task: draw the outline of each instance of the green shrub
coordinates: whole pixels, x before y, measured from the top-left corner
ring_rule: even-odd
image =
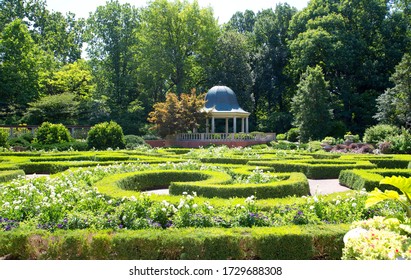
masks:
[[[398,127],[390,125],[380,124],[368,128],[366,129],[364,134],[363,141],[365,143],[373,144],[377,144],[385,141],[390,137],[395,136],[400,134],[400,130]]]
[[[9,181],[17,178],[20,176],[24,176],[25,174],[23,170],[6,170],[4,171],[0,171],[0,183]]]
[[[392,186],[384,184],[380,184],[380,181],[385,177],[396,176],[400,176],[411,177],[411,171],[407,169],[372,169],[368,170],[343,170],[340,174],[339,178],[340,184],[356,190],[360,190],[364,189],[369,192],[377,188],[381,190],[395,190]]]
[[[298,142],[300,134],[300,130],[297,128],[292,128],[286,133],[287,137],[287,140],[291,142]]]
[[[310,141],[308,144],[307,151],[312,152],[314,152],[322,150],[321,142],[317,141]]]
[[[386,140],[390,143],[390,145],[389,149],[390,153],[399,154],[410,154],[411,152],[411,136],[410,132],[405,129],[401,130],[401,134],[392,136],[388,136]]]
[[[30,132],[26,132],[28,133],[23,133],[17,136],[12,137],[8,139],[8,144],[13,147],[22,147],[26,148],[30,147],[31,144],[34,138],[33,134]]]
[[[276,140],[286,140],[287,136],[286,134],[277,134],[276,136]]]
[[[120,125],[115,122],[111,121],[102,123],[96,125],[91,128],[88,134],[87,142],[89,148],[94,148],[100,150],[104,150],[110,148],[125,148],[125,143],[123,131]]]
[[[336,143],[336,139],[334,137],[328,136],[326,137],[322,140],[322,144],[323,143],[330,145],[335,145]]]
[[[60,124],[52,124],[48,122],[44,122],[38,129],[36,132],[36,136],[34,140],[34,142],[38,143],[42,145],[57,144],[68,142],[72,139],[68,130],[64,125]]]
[[[148,146],[142,137],[134,135],[125,135],[124,138],[125,144],[125,148],[131,150],[143,145],[144,146]]]
[[[326,160],[319,160],[289,160],[267,161],[250,161],[249,164],[251,165],[268,166],[272,168],[277,172],[300,172],[305,174],[308,178],[313,179],[333,179],[338,178],[341,171],[347,169],[360,169],[358,168],[367,169],[376,168],[376,165],[366,161]]]
[[[35,150],[56,151],[66,151],[70,150],[79,151],[86,151],[88,150],[88,146],[87,142],[81,141],[69,141],[71,142],[67,142],[55,144],[51,144],[45,145],[37,143],[33,143],[29,145],[30,148]]]
[[[315,226],[289,226],[265,228],[236,228],[232,229],[216,228],[196,229],[192,228],[160,230],[155,230],[99,231],[84,230],[47,232],[43,231],[12,231],[0,232],[0,256],[8,255],[15,259],[35,259],[100,260],[134,260],[138,259],[149,260],[221,260],[225,259],[242,260],[258,259],[269,260],[279,259],[286,260],[341,259],[343,245],[342,238],[350,227],[346,225],[327,225]]]
[[[8,146],[7,140],[9,136],[9,134],[6,130],[2,129],[0,129],[0,147],[4,147],[7,148]]]

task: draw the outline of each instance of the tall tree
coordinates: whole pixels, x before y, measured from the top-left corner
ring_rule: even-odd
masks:
[[[398,10],[391,9],[391,3],[387,0],[359,0],[353,1],[311,0],[307,8],[297,14],[293,19],[290,25],[291,38],[290,43],[291,56],[289,72],[296,83],[307,66],[321,65],[334,97],[334,106],[336,118],[344,122],[349,130],[359,133],[374,122],[372,117],[375,112],[375,98],[390,85],[389,77],[402,55],[408,47],[407,27],[405,19]]]
[[[289,108],[290,98],[287,94],[287,86],[290,81],[285,74],[285,68],[289,59],[290,53],[287,45],[288,29],[291,20],[297,9],[291,7],[287,4],[276,5],[275,11],[270,9],[264,10],[258,13],[254,29],[254,49],[252,57],[252,61],[254,84],[253,90],[256,107],[255,112],[257,116],[257,126],[259,130],[283,132],[289,128],[291,120],[289,113]]]
[[[386,90],[384,94],[380,95],[377,100],[377,105],[378,111],[375,118],[382,123],[395,125],[410,128],[411,126],[411,57],[409,54],[405,54],[399,65],[395,68],[396,70],[391,79],[395,86]]]
[[[88,54],[97,83],[96,96],[99,99],[107,98],[109,106],[111,110],[111,117],[123,126],[125,133],[133,132],[136,128],[134,127],[125,128],[128,124],[122,122],[124,115],[128,113],[129,104],[138,99],[139,93],[137,87],[138,80],[136,76],[136,70],[138,66],[135,51],[135,46],[139,43],[135,34],[139,26],[138,10],[129,4],[121,4],[116,0],[111,0],[104,6],[100,6],[96,10],[90,17],[87,22]]]
[[[329,130],[332,119],[332,114],[330,110],[330,93],[327,88],[329,83],[325,81],[321,66],[316,66],[314,69],[309,66],[306,71],[302,76],[299,84],[297,85],[298,89],[296,95],[293,97],[291,105],[291,111],[294,116],[294,125],[300,129],[300,140],[305,142],[311,139],[316,140],[321,139],[326,136]]]
[[[190,2],[177,0],[173,1],[161,0],[154,0],[147,8],[142,11],[142,18],[143,24],[138,35],[140,39],[140,53],[142,60],[140,70],[146,78],[143,82],[143,91],[147,94],[151,95],[151,99],[155,102],[164,98],[164,94],[171,90],[179,94],[200,86],[205,82],[204,75],[204,69],[212,55],[212,51],[217,39],[219,30],[217,22],[210,8],[200,8],[197,1]]]
[[[45,56],[37,44],[33,40],[30,35],[27,26],[19,19],[17,19],[6,25],[0,36],[0,96],[4,107],[16,106],[17,107],[26,107],[28,102],[36,100],[40,95],[40,81],[43,69],[42,68],[45,61]],[[20,112],[13,112],[18,115]]]

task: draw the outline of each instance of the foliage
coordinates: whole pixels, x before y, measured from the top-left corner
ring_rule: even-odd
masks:
[[[134,135],[125,135],[124,138],[125,144],[125,148],[128,149],[134,149],[138,147],[139,146],[143,145],[147,145],[142,137]]]
[[[330,92],[327,90],[328,84],[325,80],[320,66],[316,66],[315,68],[308,67],[306,72],[302,76],[299,84],[298,85],[298,90],[292,101],[291,107],[291,111],[294,115],[294,124],[299,128],[301,141],[306,142],[311,139],[313,140],[320,139],[326,136],[330,127],[332,116],[329,106],[330,98]],[[317,121],[321,119],[322,121],[321,126],[317,125]]]
[[[80,102],[76,100],[76,96],[72,93],[65,93],[54,95],[47,95],[34,102],[29,103],[29,107],[26,112],[23,121],[30,124],[40,124],[44,122],[59,123],[63,123],[69,125],[76,124],[79,112],[79,106]]]
[[[6,131],[8,130],[0,129],[0,147],[7,147],[8,145],[7,141],[9,136],[9,133]]]
[[[207,113],[201,110],[204,107],[205,101],[202,95],[198,96],[194,92],[190,94],[181,94],[179,98],[175,93],[167,93],[165,102],[155,103],[153,112],[150,112],[148,120],[155,125],[154,128],[161,137],[178,133],[183,133],[196,130],[201,124],[205,123]]]
[[[42,145],[54,144],[58,144],[68,142],[72,139],[68,130],[64,125],[60,124],[54,124],[47,122],[43,122],[38,128],[36,132],[35,137],[33,141]]]
[[[409,86],[411,83],[411,78],[410,74],[411,68],[411,57],[409,54],[405,54],[400,63],[395,67],[395,72],[391,77],[391,81],[396,85],[392,88],[388,89],[381,95],[377,99],[377,106],[378,112],[374,117],[382,123],[400,126],[409,127],[411,123],[411,90]]]
[[[291,128],[291,129],[287,131],[286,136],[287,134],[287,140],[291,142],[298,142],[300,137],[300,129],[298,128]]]
[[[41,73],[45,58],[39,47],[31,37],[28,29],[21,19],[16,19],[8,24],[1,30],[0,41],[0,90],[2,94],[2,101],[7,105],[24,105],[36,99],[40,96],[40,90],[39,86],[42,73]]]
[[[143,91],[153,103],[161,101],[165,93],[172,91],[178,94],[189,91],[201,84],[204,79],[205,69],[209,67],[218,35],[219,29],[211,8],[201,8],[197,1],[191,2],[176,0],[172,1],[162,0],[156,0],[150,2],[147,8],[142,10],[140,19],[143,23],[137,31],[139,40],[139,56],[141,63],[138,70],[143,84]]]
[[[366,206],[369,207],[381,202],[385,200],[393,200],[399,203],[404,209],[408,217],[411,218],[411,178],[398,177],[394,176],[381,180],[380,184],[386,184],[391,185],[400,190],[405,197],[405,200],[400,196],[398,192],[394,191],[386,190],[383,194],[380,190],[376,189],[370,193],[368,200],[367,198]]]
[[[347,260],[384,260],[407,259],[411,259],[411,241],[409,237],[402,233],[400,221],[394,218],[387,218],[379,216],[363,221],[354,222],[351,227],[353,232],[356,231],[356,233],[346,240],[344,249],[342,259]]]
[[[410,154],[411,152],[411,134],[408,130],[404,129],[402,129],[400,134],[396,135],[388,136],[386,140],[388,145],[387,149],[388,153],[403,154]]]
[[[113,121],[108,122],[100,123],[92,127],[88,133],[87,142],[89,149],[93,148],[103,150],[110,148],[124,148],[125,144],[123,131],[120,125]]]
[[[363,142],[373,144],[377,144],[386,141],[389,137],[398,135],[400,131],[397,127],[390,125],[380,124],[367,128],[365,131],[363,139]]]

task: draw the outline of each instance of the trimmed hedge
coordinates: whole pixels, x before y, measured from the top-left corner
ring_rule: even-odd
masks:
[[[247,164],[253,165],[268,166],[273,168],[277,172],[301,172],[305,174],[308,178],[313,179],[331,179],[338,178],[341,171],[348,169],[370,169],[378,167],[368,161],[354,161],[332,160],[295,160],[293,161],[251,161]]]
[[[156,171],[145,171],[119,174],[108,176],[95,184],[99,191],[113,197],[119,197],[136,195],[135,191],[143,191],[169,187],[170,194],[175,195],[180,195],[185,192],[190,193],[195,192],[200,196],[211,198],[215,197],[224,198],[257,196],[259,199],[284,197],[289,196],[301,196],[310,194],[309,186],[307,178],[302,173],[278,174],[278,178],[284,178],[284,180],[261,184],[232,184],[232,177],[228,174],[222,172],[212,171],[201,171],[160,170]]]
[[[260,199],[271,198],[277,198],[291,196],[298,196],[309,195],[310,191],[308,181],[305,175],[301,173],[293,173],[289,174],[277,174],[281,177],[285,178],[284,180],[261,184],[213,184],[210,182],[172,182],[169,189],[171,194],[177,195],[186,192],[188,193],[195,192],[199,195],[210,198],[217,197],[221,198],[244,197],[249,197],[253,195]]]
[[[0,183],[10,181],[19,177],[20,176],[24,176],[25,174],[26,173],[22,170],[6,170],[4,171],[0,171]]]
[[[213,228],[193,228],[160,230],[120,231],[116,232],[79,230],[73,231],[57,231],[53,233],[42,231],[30,232],[18,230],[9,232],[0,232],[0,256],[8,256],[15,259],[52,259],[107,260],[179,260],[183,259],[200,260],[233,259],[238,260],[254,259],[275,260],[341,259],[343,244],[343,236],[349,229],[349,225],[315,225],[313,226],[291,226],[264,228],[237,228],[233,229]]]
[[[352,189],[359,190],[365,189],[367,191],[371,191],[377,188],[383,191],[387,189],[391,190],[395,190],[397,189],[389,185],[380,185],[380,181],[385,177],[398,176],[411,177],[411,169],[372,169],[370,170],[345,170],[340,173],[339,180],[340,184],[348,187]]]

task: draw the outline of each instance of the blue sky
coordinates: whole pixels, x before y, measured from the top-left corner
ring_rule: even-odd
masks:
[[[276,4],[286,2],[300,10],[307,6],[308,0],[198,0],[200,6],[205,7],[211,6],[213,8],[215,17],[218,18],[220,23],[224,23],[228,21],[235,12],[239,11],[243,12],[247,9],[252,10],[255,12],[269,8],[275,8]],[[96,7],[105,4],[107,0],[47,0],[48,9],[61,12],[64,14],[69,11],[74,13],[79,17],[88,17],[89,13],[95,11]],[[147,5],[147,0],[118,0],[122,3],[129,3],[137,7],[142,7]]]

